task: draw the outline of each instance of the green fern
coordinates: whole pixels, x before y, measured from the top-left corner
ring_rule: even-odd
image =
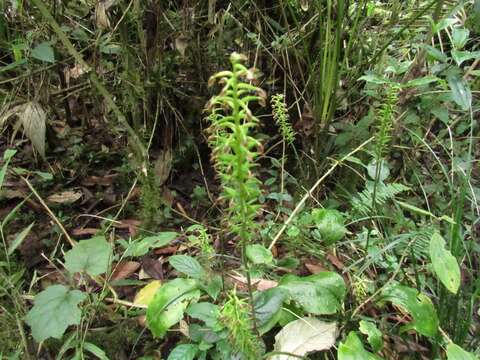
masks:
[[[368,182],[366,188],[361,192],[354,196],[351,202],[354,211],[364,216],[370,216],[372,212],[372,200],[374,188],[374,184],[372,182]],[[402,184],[396,183],[388,184],[378,183],[376,189],[376,205],[380,206],[384,205],[387,201],[394,199],[397,194],[410,190],[410,188]]]

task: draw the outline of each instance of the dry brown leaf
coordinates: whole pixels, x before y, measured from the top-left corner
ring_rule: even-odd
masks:
[[[257,278],[252,278],[251,280],[252,286],[256,287],[257,290],[262,291],[278,286],[278,282],[272,280]],[[247,280],[246,277],[239,275],[230,275],[231,278],[240,283],[243,285],[247,284]]]
[[[333,254],[329,253],[328,255],[327,253],[327,258],[337,269],[342,270],[343,270],[345,266],[341,260]]]
[[[72,231],[72,235],[77,236],[95,235],[96,234],[99,232],[99,229],[95,228],[77,228]]]
[[[327,271],[328,269],[319,264],[307,263],[305,263],[305,266],[311,274],[317,274],[321,272]]]
[[[73,203],[77,201],[82,197],[82,192],[80,191],[69,190],[65,191],[53,194],[48,197],[47,196],[47,201],[52,203],[63,204],[68,204]]]
[[[116,265],[112,274],[111,279],[112,281],[119,280],[127,278],[137,270],[141,267],[139,262],[131,261],[121,261]]]

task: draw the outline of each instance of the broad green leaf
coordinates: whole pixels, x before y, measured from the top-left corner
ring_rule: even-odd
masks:
[[[453,343],[449,343],[447,346],[447,360],[478,360],[478,357],[471,353],[466,351],[459,346]]]
[[[459,50],[463,48],[466,44],[468,40],[470,32],[468,29],[462,28],[454,28],[452,32],[452,40],[455,47],[455,48]]]
[[[11,149],[7,149],[4,154],[3,156],[4,164],[1,169],[0,172],[0,190],[2,187],[3,183],[7,170],[9,163],[10,162],[12,157],[14,156],[17,151],[18,150]],[[0,130],[1,128],[1,120],[0,122]]]
[[[50,43],[48,42],[42,42],[32,49],[31,54],[32,57],[38,60],[45,62],[54,63],[55,61],[54,51]]]
[[[379,176],[378,180],[382,182],[388,178],[390,174],[390,170],[386,161],[382,160],[380,162]],[[368,164],[367,169],[368,174],[372,180],[376,180],[377,164],[376,160],[373,160]]]
[[[195,279],[199,279],[203,277],[205,273],[202,267],[196,259],[190,256],[184,255],[174,255],[169,258],[169,262],[171,266],[177,270],[177,271]]]
[[[338,360],[381,360],[381,358],[376,355],[371,353],[364,349],[364,347],[360,339],[357,334],[352,330],[348,335],[345,341],[340,343],[338,347]]]
[[[380,85],[381,84],[386,84],[391,83],[391,81],[381,76],[376,74],[371,73],[363,76],[358,79],[360,81],[362,80],[367,82]]]
[[[191,317],[205,322],[206,326],[213,328],[217,323],[218,319],[220,315],[220,311],[219,306],[211,303],[205,302],[201,302],[199,303],[195,303],[190,305],[185,313]]]
[[[342,277],[336,273],[332,272],[323,272],[305,277],[300,277],[293,275],[285,275],[280,281],[279,286],[289,292],[289,298],[299,304],[306,312],[317,315],[332,314],[341,309],[346,292],[346,288],[345,283]]]
[[[405,84],[405,87],[417,87],[422,86],[435,82],[439,81],[440,79],[435,76],[428,75],[428,76],[423,77],[414,79],[409,81]]]
[[[246,255],[247,257],[252,263],[257,264],[271,264],[273,261],[273,256],[270,250],[259,244],[255,244],[251,245],[246,246]]]
[[[470,108],[472,101],[472,94],[469,86],[466,80],[463,79],[460,74],[451,72],[447,75],[447,79],[452,95],[453,99],[463,110],[467,110]]]
[[[139,257],[144,255],[148,253],[152,249],[159,248],[167,245],[173,240],[179,236],[176,232],[163,232],[156,235],[143,238],[144,239],[134,241],[133,243],[129,245],[125,253],[125,256]]]
[[[337,322],[326,322],[314,317],[304,317],[287,324],[275,337],[274,351],[278,352],[289,353],[296,355],[295,357],[284,354],[275,355],[269,358],[271,360],[293,360],[312,352],[327,350],[331,348],[335,343],[338,333]]]
[[[344,220],[343,216],[339,211],[330,209],[314,209],[312,212],[312,217],[315,224],[322,238],[328,246],[342,239],[347,231],[344,225]]]
[[[452,50],[451,53],[453,59],[454,59],[458,66],[462,66],[461,65],[464,61],[468,61],[468,60],[480,58],[480,51],[476,51],[472,52],[468,51],[464,51]]]
[[[153,299],[148,306],[147,313],[147,323],[154,336],[159,337],[163,337],[169,328],[177,323],[183,318],[185,310],[190,302],[196,302],[200,296],[200,292],[197,288],[197,281],[190,279],[177,278],[163,285],[156,293]]]
[[[133,302],[137,305],[143,305],[148,306],[151,301],[162,284],[160,280],[154,280],[145,286],[137,293]]]
[[[429,251],[435,273],[444,286],[452,293],[456,294],[460,285],[461,279],[459,266],[457,261],[450,251],[445,248],[445,241],[441,235],[436,231],[431,237]]]
[[[381,332],[374,323],[369,321],[361,320],[359,324],[359,329],[361,333],[367,335],[367,339],[369,343],[374,351],[378,351],[382,349],[383,345],[382,333]]]
[[[426,336],[434,337],[438,331],[439,321],[434,307],[430,299],[426,295],[417,292],[417,290],[409,287],[395,284],[383,289],[382,294],[385,300],[390,302],[406,310],[413,318],[412,322],[405,326],[403,330],[414,329],[419,333]]]
[[[111,244],[107,242],[104,236],[97,236],[87,240],[83,240],[65,254],[65,268],[72,273],[85,271],[88,275],[95,276],[107,272],[107,271],[112,259],[112,248]]]
[[[109,359],[104,350],[103,350],[96,345],[92,343],[86,342],[83,343],[83,348],[84,350],[89,352],[94,355],[99,359],[102,360],[109,360]]]
[[[8,249],[8,254],[9,256],[18,248],[29,233],[34,224],[34,222],[24,229],[18,234],[17,235],[13,242],[10,245]]]
[[[256,292],[254,295],[254,309],[258,330],[262,335],[272,329],[277,323],[281,316],[282,304],[288,295],[288,291],[286,289],[279,287],[275,287],[264,291]]]
[[[424,48],[429,56],[435,60],[437,60],[441,62],[445,62],[449,59],[448,58],[444,53],[437,49],[429,45],[423,45],[422,47]]]
[[[193,344],[183,344],[176,346],[170,353],[167,359],[168,360],[193,360],[195,357],[198,351],[198,346]]]
[[[204,278],[202,283],[200,285],[201,289],[207,293],[213,300],[216,300],[218,296],[223,288],[223,281],[222,277],[218,274],[208,274],[210,275],[205,278]]]
[[[79,290],[70,290],[66,287],[62,285],[53,285],[36,295],[34,299],[34,306],[28,313],[26,317],[26,322],[32,329],[32,335],[37,342],[41,342],[50,337],[60,339],[69,325],[79,325],[81,318],[81,312],[78,306],[87,296]]]

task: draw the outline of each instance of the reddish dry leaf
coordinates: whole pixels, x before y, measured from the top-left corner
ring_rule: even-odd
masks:
[[[316,274],[324,271],[328,271],[329,270],[319,264],[307,263],[305,263],[305,266],[311,274]]]
[[[343,270],[345,266],[341,260],[333,254],[329,253],[328,255],[327,253],[327,258],[337,269],[342,270]]]
[[[113,180],[119,175],[117,174],[110,174],[112,175],[98,176],[90,176],[86,178],[81,183],[85,186],[92,186],[96,185],[107,186],[111,186],[113,182]]]
[[[162,248],[156,249],[155,248],[154,253],[157,255],[171,255],[176,253],[178,249],[178,246],[170,246]]]
[[[72,231],[72,235],[77,236],[95,235],[96,234],[99,232],[99,229],[95,228],[77,228]]]
[[[128,229],[129,233],[132,237],[135,237],[138,233],[138,229],[141,224],[141,221],[133,219],[125,219],[120,221],[120,224],[118,223],[115,224],[115,227],[122,229]]]
[[[143,258],[141,262],[142,268],[145,272],[153,278],[159,280],[163,280],[164,278],[162,264],[162,262],[158,260],[146,257],[144,258]]]
[[[275,281],[266,279],[252,278],[251,281],[253,286],[257,288],[257,290],[262,291],[267,290],[274,287],[278,285],[279,284]],[[247,278],[239,275],[230,275],[230,277],[240,284],[245,285],[247,284]]]
[[[112,281],[119,280],[127,278],[137,270],[141,267],[139,262],[131,261],[120,261],[114,268],[111,278]]]

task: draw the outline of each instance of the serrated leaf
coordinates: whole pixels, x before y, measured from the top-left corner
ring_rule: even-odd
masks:
[[[455,257],[451,253],[450,251],[445,248],[445,241],[441,235],[436,231],[431,237],[429,250],[430,256],[435,273],[444,286],[452,293],[456,294],[459,288],[461,280],[459,265]]]
[[[359,328],[360,332],[366,335],[367,335],[367,339],[369,343],[374,351],[379,351],[382,349],[383,345],[382,332],[376,327],[375,323],[369,321],[361,320],[359,324]]]
[[[281,316],[282,304],[288,295],[288,291],[286,289],[279,287],[275,287],[264,291],[259,291],[254,294],[254,311],[258,330],[262,336],[263,335],[274,327],[277,323]]]
[[[383,289],[382,294],[385,300],[390,302],[406,310],[413,318],[412,322],[405,326],[403,330],[414,329],[419,333],[426,336],[434,337],[438,331],[439,321],[434,307],[430,299],[426,295],[417,292],[417,290],[409,287],[395,284]]]
[[[371,353],[364,349],[363,345],[360,339],[357,334],[352,330],[348,335],[345,341],[340,343],[338,347],[338,360],[381,360],[381,358],[376,355]]]
[[[297,356],[291,356],[282,354],[270,357],[270,360],[293,360],[312,352],[320,351],[330,349],[335,343],[338,333],[337,322],[325,322],[317,318],[311,317],[305,317],[289,323],[275,336],[275,340],[274,351],[279,352],[290,353]]]
[[[156,235],[143,238],[144,239],[134,241],[133,243],[129,245],[125,253],[125,256],[139,257],[144,255],[148,253],[152,249],[159,248],[167,245],[173,240],[178,237],[178,233],[174,232],[163,232]]]
[[[137,305],[141,305],[148,306],[158,290],[161,286],[162,284],[160,280],[156,280],[152,281],[141,289],[136,295],[133,302]]]
[[[200,297],[200,293],[197,287],[197,281],[190,279],[177,278],[163,285],[156,293],[153,299],[150,303],[147,309],[147,324],[153,335],[160,338],[164,336],[169,328],[177,323],[183,318],[185,310],[189,302],[194,302]]]
[[[457,73],[453,73],[447,74],[447,79],[452,95],[454,101],[460,106],[462,110],[467,110],[470,108],[472,101],[472,94],[469,86],[467,82]]]
[[[183,344],[176,346],[170,353],[167,359],[168,360],[193,360],[195,357],[198,351],[198,346],[193,344]]]
[[[77,272],[81,272],[83,271],[92,276],[99,275],[107,271],[112,259],[112,248],[111,244],[107,242],[104,236],[97,236],[87,240],[83,240],[65,254],[65,268],[72,273]]]
[[[279,286],[289,292],[289,298],[299,304],[306,312],[317,315],[332,314],[341,309],[346,292],[346,288],[345,283],[342,277],[336,273],[332,272],[320,272],[320,273],[304,277],[300,277],[293,275],[285,275],[280,281]]]
[[[87,295],[78,290],[70,290],[66,287],[62,285],[53,285],[36,295],[34,299],[34,306],[28,313],[26,317],[26,322],[32,329],[32,335],[37,342],[41,342],[50,337],[60,339],[69,325],[79,325],[81,318],[81,312],[77,305],[86,298]]]
[[[184,255],[174,255],[169,258],[169,262],[172,267],[179,272],[184,274],[195,279],[199,279],[203,277],[205,273],[204,270],[198,261],[194,258],[190,256]]]
[[[478,360],[478,357],[471,353],[466,351],[459,346],[451,342],[447,345],[447,360]]]
[[[8,249],[8,254],[9,256],[18,248],[29,233],[34,224],[34,222],[24,229],[18,234],[17,235],[13,242],[10,245]]]
[[[252,245],[248,245],[246,248],[246,255],[249,260],[254,264],[271,264],[273,261],[273,256],[270,250],[259,244],[254,244]]]
[[[31,56],[36,59],[45,62],[54,63],[55,61],[54,51],[50,43],[48,42],[42,42],[34,47],[31,52]]]
[[[336,210],[330,209],[314,209],[312,212],[312,217],[315,224],[323,240],[328,246],[342,239],[347,231],[344,225],[344,219],[342,213]]]

